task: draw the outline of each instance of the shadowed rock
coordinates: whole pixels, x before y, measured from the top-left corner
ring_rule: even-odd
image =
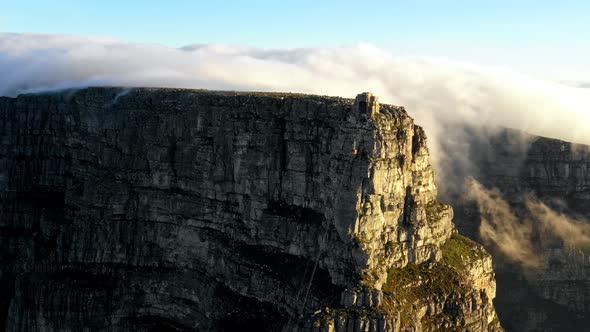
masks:
[[[174,89],[148,89],[94,88],[0,99],[0,192],[1,198],[0,239],[1,279],[0,322],[9,331],[105,329],[116,330],[234,330],[240,328],[256,330],[314,329],[368,331],[396,331],[413,327],[432,331],[442,326],[439,320],[423,321],[426,303],[414,303],[411,315],[403,318],[394,304],[387,311],[382,302],[392,303],[392,295],[382,294],[382,286],[391,281],[391,269],[402,269],[409,265],[444,264],[442,247],[454,232],[451,207],[438,202],[424,133],[400,106],[379,105],[377,98],[366,92],[354,100],[297,94],[220,92]],[[485,255],[474,257],[473,264],[484,267],[485,285],[463,273],[464,289],[444,295],[431,309],[447,326],[478,331],[499,329],[492,304],[494,279]],[[460,299],[484,293],[483,300],[465,307]],[[338,319],[317,312],[345,312]]]

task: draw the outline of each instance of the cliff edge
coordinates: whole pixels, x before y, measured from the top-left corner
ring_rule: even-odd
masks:
[[[424,133],[400,106],[380,105],[376,97],[367,92],[352,99],[293,94],[219,92],[181,89],[113,88],[92,88],[0,99],[0,325],[8,331],[43,330],[121,330],[228,331],[246,328],[256,330],[392,331],[447,330],[494,331],[501,329],[491,302],[496,293],[490,256],[478,245],[455,233],[452,208],[438,201]]]
[[[519,222],[511,231],[524,229],[518,225],[530,227],[525,236],[514,237],[521,248],[528,245],[529,258],[537,262],[535,266],[528,265],[503,252],[498,244],[488,240],[486,244],[494,258],[498,284],[497,297],[495,303],[498,314],[506,330],[523,332],[544,330],[565,332],[586,330],[590,323],[590,244],[588,232],[590,225],[590,146],[536,136],[512,129],[502,128],[465,128],[465,141],[469,147],[464,157],[473,164],[469,174],[487,190],[496,190]],[[446,201],[454,203],[456,225],[460,232],[474,239],[480,238],[480,229],[483,219],[489,218],[478,204],[464,199],[469,189],[468,185],[461,191],[442,195]],[[542,213],[530,209],[531,198],[545,205],[551,213],[545,220]],[[461,161],[448,165],[447,169],[459,169]],[[570,234],[559,236],[568,226],[573,228]],[[547,220],[555,223],[547,224]]]

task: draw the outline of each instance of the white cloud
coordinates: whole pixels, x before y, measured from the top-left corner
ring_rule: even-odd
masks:
[[[405,106],[409,113],[426,129],[435,158],[440,152],[439,144],[449,144],[462,138],[456,134],[459,123],[507,126],[541,135],[590,144],[590,90],[561,84],[536,80],[501,68],[477,66],[440,59],[398,56],[369,44],[360,44],[352,46],[297,49],[263,49],[237,45],[211,44],[193,45],[178,49],[156,44],[129,43],[108,37],[93,37],[69,35],[13,34],[0,34],[0,95],[15,95],[19,93],[59,88],[105,85],[178,87],[299,92],[353,97],[359,92],[374,91],[382,101]]]

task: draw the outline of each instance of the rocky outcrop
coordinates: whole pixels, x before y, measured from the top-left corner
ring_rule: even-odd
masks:
[[[471,160],[473,167],[463,173],[474,177],[487,188],[497,188],[519,218],[530,217],[526,207],[527,195],[532,195],[558,212],[581,221],[590,221],[590,147],[554,139],[534,136],[514,130],[504,129],[487,131],[479,129],[466,129],[466,140],[471,147],[466,159]],[[495,269],[498,274],[498,295],[496,304],[501,321],[508,331],[580,331],[586,329],[590,322],[589,304],[590,300],[590,249],[586,246],[572,246],[559,239],[552,239],[541,233],[533,241],[537,255],[543,266],[539,268],[525,268],[510,262],[510,258],[490,247],[497,265]],[[455,207],[457,228],[463,233],[475,239],[479,237],[479,214],[476,206],[462,199],[462,192],[450,191],[442,196]]]
[[[382,293],[383,286],[391,283],[392,269],[420,266],[428,277],[430,264],[447,267],[443,248],[454,232],[452,208],[438,202],[424,133],[400,106],[380,105],[376,97],[365,92],[355,100],[294,94],[238,93],[172,89],[92,88],[0,99],[0,262],[0,325],[11,331],[38,330],[233,330],[246,328],[256,330],[320,329],[350,331],[399,331],[412,325],[395,306],[385,307],[386,302],[396,301],[395,293]],[[474,257],[471,267],[453,272],[466,286],[466,290],[430,295],[428,303],[448,326],[475,331],[499,329],[492,304],[494,282],[487,255]],[[343,313],[338,320],[317,320],[321,312]],[[417,324],[413,330],[437,330],[440,326]],[[422,307],[411,306],[410,315]]]

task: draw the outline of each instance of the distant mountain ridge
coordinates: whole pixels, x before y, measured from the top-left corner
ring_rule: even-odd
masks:
[[[465,140],[469,146],[467,159],[471,161],[470,165],[453,164],[453,160],[449,159],[445,169],[463,169],[462,176],[471,176],[489,190],[498,189],[517,217],[524,219],[531,216],[526,206],[528,197],[533,197],[557,213],[587,225],[580,228],[586,232],[590,227],[590,146],[527,134],[513,129],[487,130],[479,128],[465,128]],[[549,238],[540,229],[533,229],[545,238],[533,237],[532,242],[544,267],[540,269],[529,269],[511,261],[511,258],[494,249],[494,245],[487,245],[494,257],[498,281],[498,295],[495,301],[500,318],[507,331],[582,331],[590,325],[590,249],[586,246],[570,247],[557,237]],[[463,233],[475,239],[480,239],[480,213],[476,204],[463,200],[467,193],[463,183],[456,183],[447,191],[443,191],[442,199],[454,207],[457,227]],[[445,178],[444,172],[438,176],[443,182]]]

